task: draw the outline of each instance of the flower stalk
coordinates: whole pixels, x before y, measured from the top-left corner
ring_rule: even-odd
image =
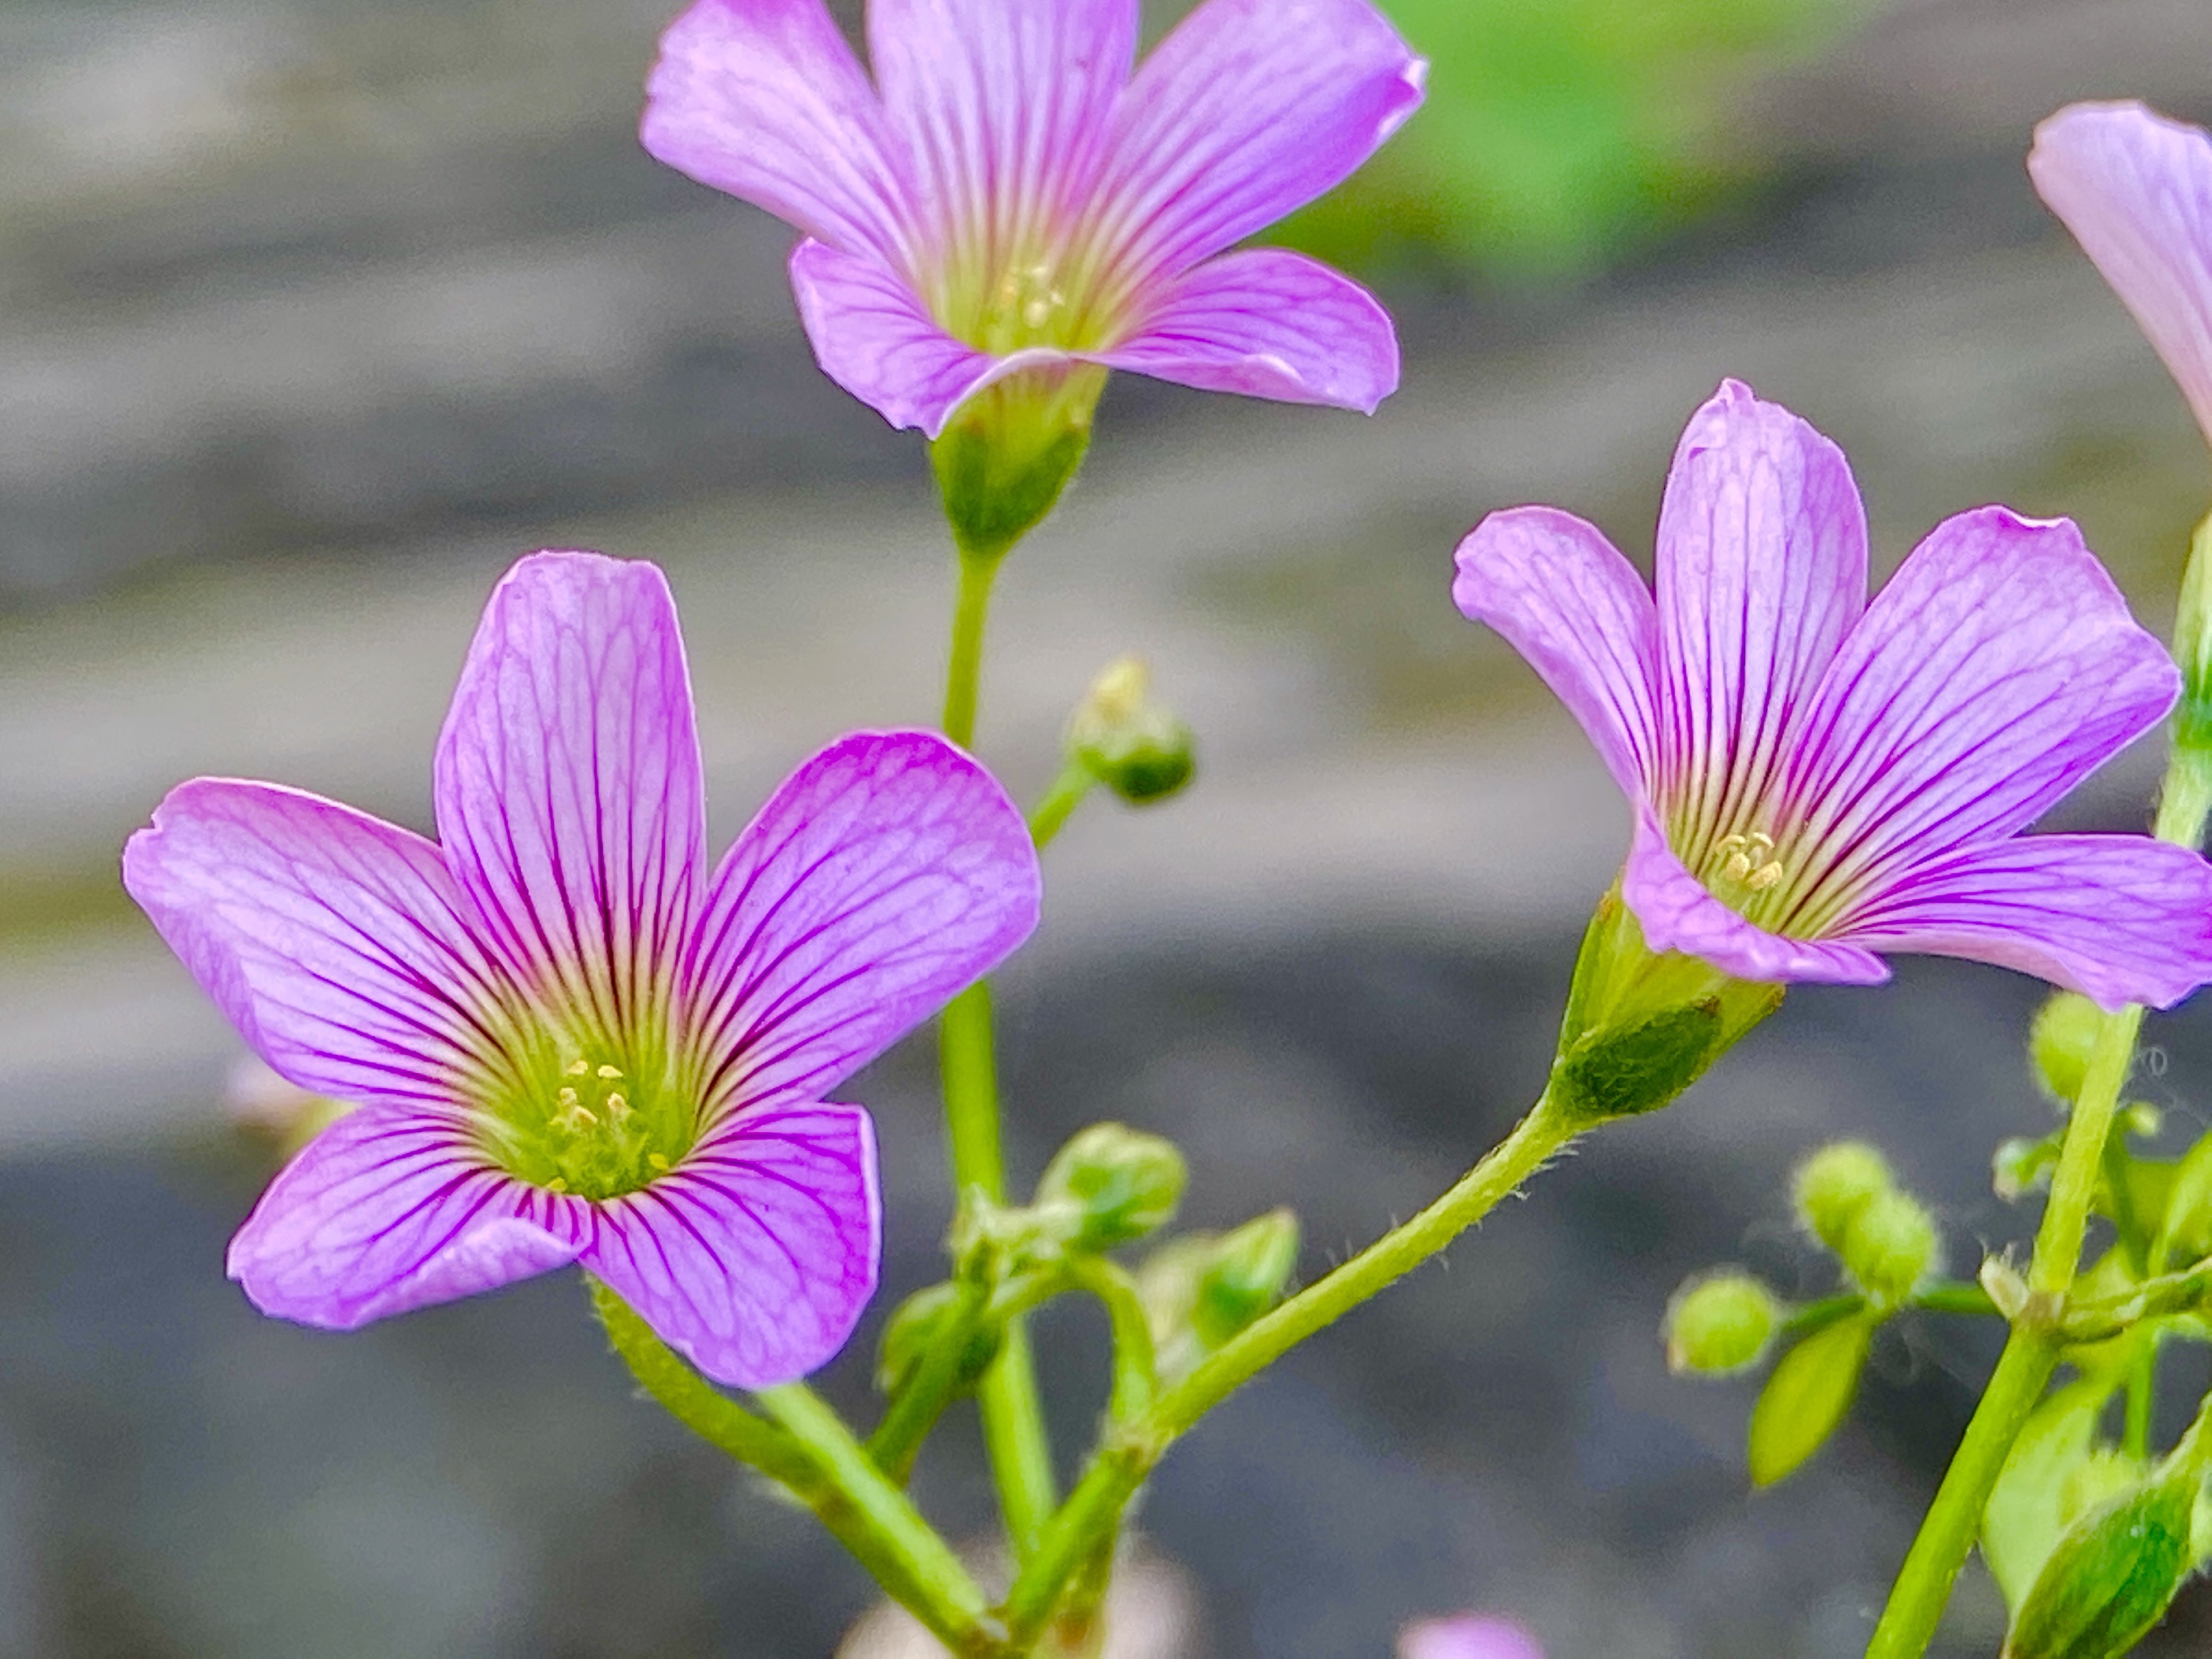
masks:
[[[589,1279],[592,1305],[613,1346],[640,1384],[678,1421],[728,1455],[777,1480],[806,1506],[885,1589],[956,1654],[983,1659],[1006,1651],[981,1589],[952,1552],[851,1437],[836,1415],[800,1383],[766,1389],[758,1396],[777,1420],[766,1420],[716,1389],[657,1337],[644,1320],[604,1282]]]
[[[2014,1323],[2002,1353],[1899,1575],[1867,1652],[1867,1659],[1917,1659],[1932,1639],[2006,1460],[2053,1375],[2069,1334],[2063,1315],[2078,1267],[2092,1200],[2144,1014],[2140,1004],[2104,1015],[2065,1136],[2028,1273],[2029,1302]],[[2193,741],[2186,706],[2176,720],[2176,740],[2163,784],[2153,834],[2160,841],[2192,848],[2200,846],[2212,804],[2212,776],[2204,751]],[[2204,558],[2208,542],[2200,528],[2191,567]],[[2178,641],[2185,663],[2193,655],[2191,639]],[[2182,633],[2191,628],[2190,610],[2185,606]]]

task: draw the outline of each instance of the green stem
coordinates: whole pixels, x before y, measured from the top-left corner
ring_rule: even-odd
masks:
[[[1943,1279],[1923,1285],[1899,1304],[1904,1308],[1924,1311],[1971,1316],[1996,1316],[1999,1310],[1979,1285]],[[1869,1299],[1862,1293],[1847,1291],[1799,1306],[1781,1326],[1777,1336],[1793,1343],[1865,1310]]]
[[[1919,1659],[1931,1640],[1979,1526],[1989,1497],[2017,1437],[2054,1371],[2060,1352],[2064,1302],[2077,1272],[2094,1194],[2144,1011],[2131,1006],[2106,1016],[2065,1134],[2027,1276],[2030,1303],[2012,1329],[2005,1348],[1895,1583],[1867,1653],[1867,1659]],[[2202,753],[2184,743],[2171,756],[2153,831],[2160,839],[2191,848],[2199,844],[2212,802],[2212,769]]]
[[[1008,1322],[1001,1351],[978,1385],[978,1403],[1006,1525],[1018,1557],[1024,1557],[1054,1505],[1055,1490],[1042,1409],[1025,1327],[1018,1320]],[[1005,1184],[988,985],[978,982],[949,1004],[941,1022],[940,1059],[952,1171],[957,1194],[976,1191],[993,1202],[1004,1201]],[[993,554],[961,553],[957,557],[958,586],[951,643],[943,725],[947,736],[964,747],[972,744],[976,718],[984,635],[994,578],[1005,549]]]
[[[1173,1441],[1258,1370],[1431,1257],[1486,1214],[1574,1138],[1574,1129],[1553,1112],[1547,1095],[1466,1176],[1420,1213],[1249,1326],[1161,1394],[1146,1413],[1111,1428],[1066,1504],[1054,1516],[1033,1558],[1024,1565],[1003,1608],[1016,1650],[1045,1628],[1070,1577],[1112,1535],[1125,1507]]]
[[[684,1425],[728,1455],[773,1477],[804,1503],[891,1596],[909,1610],[954,1653],[981,1659],[1005,1653],[1004,1640],[981,1589],[943,1540],[872,1464],[833,1413],[800,1384],[765,1390],[758,1396],[779,1420],[771,1424],[721,1393],[666,1346],[618,1295],[598,1279],[587,1279],[593,1306],[617,1352],[646,1390]]]
[[[1116,1263],[1097,1255],[1079,1255],[1070,1258],[1064,1267],[1069,1283],[1093,1295],[1104,1307],[1109,1316],[1114,1346],[1113,1376],[1109,1411],[1115,1423],[1127,1422],[1151,1407],[1157,1391],[1156,1364],[1150,1325],[1133,1278]]]
[[[963,748],[972,747],[976,721],[985,631],[994,578],[1002,556],[961,554],[957,558],[958,582],[947,673],[942,727],[948,738]]]
[[[900,1389],[866,1445],[871,1458],[894,1480],[902,1485],[908,1480],[920,1448],[957,1392],[963,1359],[991,1295],[987,1285],[970,1282],[962,1285],[959,1299],[944,1332],[903,1388]]]
[[[2141,1333],[2128,1365],[2122,1447],[2130,1455],[2140,1460],[2148,1455],[2155,1389],[2159,1333],[2154,1328]]]
[[[1029,824],[1033,842],[1040,852],[1053,840],[1060,830],[1098,781],[1095,774],[1079,763],[1068,762],[1030,815]]]

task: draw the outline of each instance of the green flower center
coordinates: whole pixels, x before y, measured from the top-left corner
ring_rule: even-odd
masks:
[[[550,1041],[522,1067],[514,1089],[491,1106],[486,1125],[489,1150],[515,1176],[550,1190],[604,1200],[640,1189],[674,1166],[689,1152],[699,1132],[696,1105],[661,1055],[630,1053],[605,1043]]]

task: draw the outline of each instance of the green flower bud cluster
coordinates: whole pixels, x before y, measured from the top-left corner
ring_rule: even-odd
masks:
[[[1940,1267],[1942,1239],[1927,1208],[1898,1186],[1887,1161],[1872,1146],[1845,1140],[1820,1148],[1800,1164],[1790,1181],[1793,1207],[1802,1229],[1838,1258],[1850,1279],[1844,1293],[1793,1308],[1761,1279],[1741,1269],[1723,1268],[1694,1276],[1680,1286],[1669,1304],[1663,1331],[1668,1365],[1674,1373],[1723,1377],[1755,1368],[1779,1345],[1784,1349],[1759,1393],[1747,1427],[1747,1462],[1754,1485],[1768,1486],[1795,1471],[1833,1435],[1849,1413],[1877,1329],[1901,1309],[1917,1304],[1988,1314],[1990,1300],[1972,1286],[1929,1285]]]
[[[1922,1204],[1896,1186],[1888,1164],[1878,1151],[1865,1143],[1844,1141],[1822,1148],[1801,1163],[1792,1179],[1793,1200],[1804,1230],[1835,1254],[1872,1303],[1886,1310],[1901,1304],[1941,1266],[1941,1236],[1934,1218]]]

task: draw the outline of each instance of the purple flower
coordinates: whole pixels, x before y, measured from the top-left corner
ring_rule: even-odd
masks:
[[[2063,108],[2039,125],[2027,167],[2039,193],[2069,228],[2136,318],[2183,391],[2208,441],[2212,441],[2212,136],[2154,113],[2139,103],[2084,104]]]
[[[1397,386],[1398,353],[1389,317],[1361,287],[1287,251],[1224,251],[1349,176],[1419,104],[1425,67],[1366,0],[1207,0],[1133,73],[1139,0],[870,0],[871,84],[821,0],[700,0],[667,30],[649,85],[641,137],[651,154],[702,182],[763,206],[806,233],[790,264],[799,309],[823,370],[894,423],[936,435],[963,399],[1024,368],[1060,373],[1079,362],[1131,370],[1191,386],[1370,410]]]
[[[1869,605],[1865,518],[1841,452],[1803,422],[1730,381],[1690,420],[1673,463],[1656,535],[1656,599],[1629,562],[1589,523],[1547,507],[1492,514],[1460,545],[1455,596],[1462,611],[1504,633],[1576,714],[1634,806],[1635,830],[1621,891],[1654,951],[1685,951],[1742,980],[1876,983],[1889,976],[1878,952],[1923,951],[1983,960],[2039,975],[2113,1007],[2131,1000],[2167,1006],[2212,977],[2212,868],[2191,851],[2136,836],[2018,834],[2163,714],[2178,695],[2178,674],[2159,643],[2139,628],[2070,521],[2027,520],[1991,506],[1938,525]]]
[[[1403,1628],[1398,1638],[1398,1659],[1543,1659],[1542,1650],[1535,1640],[1517,1625],[1504,1619],[1479,1615],[1462,1615],[1417,1621]]]
[[[275,785],[201,778],[177,787],[125,850],[125,883],[178,955],[264,1060],[299,1087],[357,1104],[282,1171],[232,1243],[228,1271],[265,1313],[341,1329],[577,1261],[606,1282],[710,1377],[755,1388],[805,1375],[840,1347],[875,1285],[880,1229],[872,1129],[860,1107],[824,1103],[825,1093],[1013,949],[1035,926],[1039,876],[1024,823],[988,773],[937,737],[920,732],[855,732],[829,746],[787,780],[710,873],[693,702],[672,598],[656,568],[584,553],[543,553],[520,562],[494,592],[471,648],[434,759],[435,842],[337,804]]]

